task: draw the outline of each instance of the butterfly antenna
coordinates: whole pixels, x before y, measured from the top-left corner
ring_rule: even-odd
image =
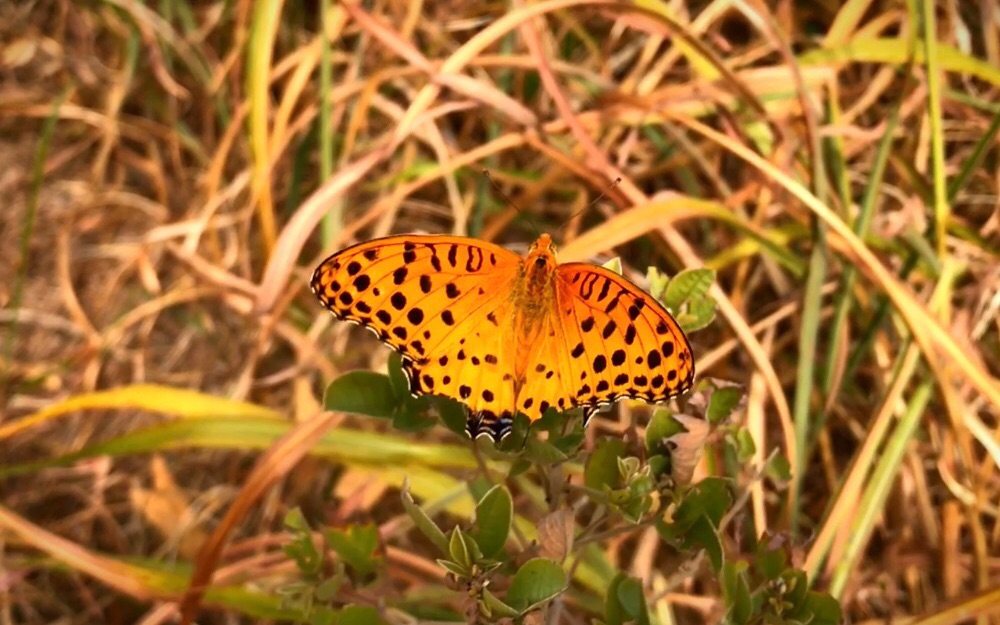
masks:
[[[608,188],[583,208],[575,212],[567,218],[557,231],[561,231],[564,228],[577,216],[583,213],[593,207],[611,191],[618,186],[622,179],[621,177],[617,177],[608,187]]]
[[[521,210],[505,192],[498,182],[493,178],[488,170],[484,168],[482,171],[483,174],[490,182],[499,196],[520,215],[524,216],[531,226],[536,232],[536,234],[540,235],[540,230],[527,212]]]

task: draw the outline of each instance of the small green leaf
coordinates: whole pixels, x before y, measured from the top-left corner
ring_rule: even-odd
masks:
[[[388,371],[388,377],[391,385],[393,396],[398,404],[403,404],[407,399],[411,397],[409,386],[409,380],[402,367],[402,356],[397,352],[392,352],[389,356],[387,365]]]
[[[308,579],[316,575],[321,571],[322,558],[320,553],[313,541],[311,529],[301,512],[299,508],[293,508],[286,515],[284,521],[286,527],[291,530],[292,540],[284,548],[285,554],[295,562],[297,567]]]
[[[587,460],[584,476],[587,487],[600,492],[606,487],[614,489],[619,487],[622,483],[618,467],[618,459],[624,454],[625,444],[623,440],[617,439],[605,439],[599,442],[595,450]]]
[[[502,552],[509,533],[513,517],[513,505],[510,493],[502,485],[496,485],[476,505],[475,518],[476,527],[471,536],[476,542],[484,557],[493,558]]]
[[[650,625],[648,607],[642,589],[641,582],[637,579],[629,577],[625,579],[618,585],[616,593],[619,601],[622,607],[629,616],[631,621],[637,625]]]
[[[430,396],[430,400],[432,404],[436,409],[446,427],[464,439],[468,439],[465,429],[467,424],[468,410],[464,405],[457,401],[440,396]]]
[[[529,457],[535,462],[539,464],[556,464],[567,460],[568,456],[550,442],[532,437],[528,439],[526,446]]]
[[[790,465],[787,458],[781,455],[775,455],[770,460],[765,467],[767,475],[774,481],[781,483],[788,483],[791,479]]]
[[[693,298],[689,300],[686,308],[686,312],[677,317],[678,322],[686,333],[693,333],[705,328],[715,320],[717,306],[715,300],[708,296]]]
[[[383,625],[384,621],[380,618],[376,608],[369,606],[363,606],[349,605],[342,609],[337,620],[337,625]]]
[[[436,425],[437,421],[436,419],[426,414],[426,405],[429,403],[426,397],[418,398],[411,398],[412,401],[407,401],[403,407],[397,410],[393,418],[393,427],[399,431],[408,432],[420,432],[425,431]],[[423,411],[421,404],[424,404]]]
[[[378,565],[376,554],[379,542],[378,528],[374,524],[349,526],[346,531],[332,528],[326,530],[324,534],[331,549],[337,553],[345,563],[363,576],[374,573]]]
[[[679,310],[684,303],[691,299],[699,298],[705,295],[715,280],[715,270],[700,267],[699,269],[686,269],[680,272],[672,278],[666,288],[663,298],[664,303],[669,310]]]
[[[755,561],[756,567],[767,581],[778,579],[787,566],[787,555],[783,546],[784,538],[780,535],[774,535],[767,533],[759,538],[755,553]]]
[[[622,264],[620,258],[616,256],[610,259],[601,266],[612,271],[620,275],[622,274]]]
[[[566,588],[567,584],[566,574],[560,565],[551,560],[543,558],[535,558],[527,562],[515,573],[505,598],[506,603],[523,614],[554,598]]]
[[[532,463],[528,460],[524,458],[519,458],[512,463],[507,476],[509,478],[515,477],[524,473],[533,467]]]
[[[808,625],[837,625],[842,622],[842,610],[838,601],[828,594],[810,591],[807,596],[802,610],[812,614],[812,619]]]
[[[658,479],[669,474],[671,469],[670,457],[668,455],[660,454],[650,455],[647,461],[650,468],[651,475]]]
[[[748,429],[741,427],[737,429],[735,436],[737,456],[739,462],[744,463],[752,458],[756,450],[756,446],[751,433]]]
[[[700,482],[687,493],[675,512],[672,521],[668,523],[661,520],[657,522],[657,530],[665,540],[682,549],[704,548],[712,563],[717,572],[724,563],[722,547],[717,532],[719,522],[731,504],[731,498],[725,481],[720,478],[706,478]]]
[[[437,563],[458,578],[466,578],[471,577],[471,567],[464,566],[446,559],[436,559]]]
[[[309,615],[308,621],[309,625],[335,625],[338,623],[336,611],[330,609],[320,608],[322,609],[311,611],[313,612],[306,611]]]
[[[727,563],[722,569],[723,593],[728,610],[728,615],[730,622],[741,625],[749,622],[753,612],[748,580],[745,571],[745,563],[737,563],[733,564]]]
[[[689,505],[699,514],[703,514],[715,525],[719,524],[732,502],[727,479],[714,477],[701,480],[688,494],[685,498],[684,504]]]
[[[611,581],[606,592],[605,601],[605,621],[607,625],[622,625],[633,618],[624,607],[618,593],[618,588],[629,578],[623,573],[619,571]]]
[[[369,371],[352,371],[340,376],[327,387],[324,397],[324,406],[327,410],[345,412],[388,419],[393,418],[397,407],[401,405],[395,398],[392,384],[387,376]]]
[[[664,294],[669,283],[669,277],[663,274],[654,266],[650,266],[647,270],[648,291],[653,298],[661,302]]]
[[[467,488],[473,500],[477,502],[483,499],[489,491],[495,487],[494,483],[484,475],[478,475],[471,478],[467,483]]]
[[[713,424],[718,424],[731,415],[739,404],[744,395],[743,390],[739,387],[734,386],[730,387],[717,388],[711,393],[706,410],[706,419]]]
[[[345,580],[342,575],[336,575],[322,581],[316,588],[315,593],[315,597],[318,601],[326,603],[333,601],[337,596],[342,585]]]
[[[804,604],[808,591],[808,581],[804,571],[796,569],[786,569],[782,575],[786,589],[784,598],[793,605],[798,607]]]
[[[514,618],[519,616],[519,611],[508,605],[491,593],[488,589],[484,589],[482,594],[483,602],[491,615],[503,618]]]
[[[297,533],[312,531],[308,523],[305,519],[300,508],[296,507],[289,510],[283,520],[285,527]]]
[[[549,442],[566,456],[575,455],[579,450],[585,439],[585,433],[580,429],[569,433],[553,440],[550,437]]]
[[[654,413],[647,425],[645,439],[647,451],[651,453],[660,453],[670,451],[666,445],[667,441],[673,436],[682,433],[686,430],[683,425],[673,418],[671,411],[664,409],[657,409]]]
[[[408,481],[404,481],[401,491],[401,500],[405,510],[419,530],[439,549],[442,555],[449,555],[449,541],[443,532],[419,506],[415,502],[410,494]]]
[[[449,553],[453,562],[466,571],[471,570],[473,559],[463,532],[456,526],[452,531],[449,542]]]

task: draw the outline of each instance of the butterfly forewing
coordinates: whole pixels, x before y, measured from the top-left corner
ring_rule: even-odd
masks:
[[[413,394],[435,393],[465,402],[485,425],[515,403],[511,379],[515,355],[505,348],[504,338],[511,336],[511,286],[518,272],[520,256],[490,243],[459,237],[407,235],[378,239],[350,247],[327,258],[315,271],[310,285],[319,299],[335,316],[369,327],[384,342],[402,354]]]

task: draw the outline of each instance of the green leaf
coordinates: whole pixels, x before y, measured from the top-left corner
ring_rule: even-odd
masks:
[[[669,456],[664,454],[656,454],[649,456],[647,462],[650,468],[650,472],[653,477],[657,479],[669,475],[671,468],[671,461]]]
[[[777,579],[785,569],[787,565],[787,555],[783,545],[783,537],[765,533],[759,540],[755,552],[755,561],[756,567],[765,579],[769,581]]]
[[[496,485],[477,503],[475,514],[476,528],[471,534],[485,558],[493,558],[502,552],[509,533],[513,517],[513,507],[511,495],[502,485]]]
[[[748,623],[752,615],[752,602],[748,583],[745,571],[745,563],[726,563],[721,572],[723,594],[728,610],[727,616],[730,622],[740,625]]]
[[[452,530],[449,542],[449,554],[453,562],[463,569],[467,571],[471,570],[472,564],[472,556],[464,535],[457,526]]]
[[[332,602],[337,596],[345,580],[344,576],[341,574],[323,580],[315,589],[315,597],[318,601],[326,603]]]
[[[324,533],[330,547],[341,557],[343,561],[360,574],[366,576],[374,573],[379,563],[375,553],[379,543],[378,528],[373,524],[349,526],[346,531],[333,528],[327,529]]]
[[[618,591],[620,587],[628,578],[624,573],[618,572],[611,581],[606,592],[605,601],[605,619],[606,625],[623,625],[626,621],[631,621],[633,617],[628,613],[619,596]]]
[[[436,419],[426,414],[426,406],[429,402],[425,396],[420,398],[411,398],[412,401],[407,401],[401,409],[397,410],[393,418],[393,427],[398,430],[406,432],[420,432],[425,431],[436,425],[437,421]]]
[[[561,566],[553,561],[545,558],[535,558],[527,562],[515,573],[505,598],[505,603],[517,610],[522,614],[531,610],[552,599],[564,590],[567,585],[566,575]]]
[[[445,559],[436,559],[437,563],[458,578],[467,578],[471,576],[471,568]]]
[[[717,532],[719,522],[731,504],[731,499],[725,481],[720,478],[705,478],[689,491],[679,505],[671,522],[657,521],[657,528],[661,536],[676,547],[684,549],[704,548],[712,563],[714,570],[719,571],[724,563],[722,547]]]
[[[430,400],[432,404],[437,410],[443,422],[447,428],[467,441],[468,437],[465,432],[468,416],[468,410],[463,404],[455,400],[439,396],[430,396]]]
[[[297,567],[305,577],[311,577],[317,575],[321,569],[322,557],[312,539],[311,529],[298,507],[290,510],[286,515],[284,521],[285,526],[291,531],[292,539],[284,548],[285,554],[295,562]]]
[[[618,459],[623,456],[625,449],[625,442],[619,439],[604,439],[598,443],[597,447],[587,460],[584,476],[587,487],[600,492],[606,487],[613,489],[622,485],[621,477],[618,467]]]
[[[342,609],[337,620],[337,625],[381,625],[385,622],[380,618],[377,609],[370,606],[361,606],[349,605]]]
[[[715,300],[708,296],[696,297],[688,301],[686,312],[677,318],[678,322],[684,331],[688,333],[696,332],[710,325],[715,318],[717,307]]]
[[[645,440],[647,450],[651,453],[659,453],[668,452],[669,448],[666,444],[671,437],[686,431],[683,425],[674,418],[670,410],[658,409],[654,413],[647,425]]]
[[[650,625],[648,607],[642,589],[641,582],[637,579],[629,577],[621,581],[616,590],[616,593],[621,606],[629,616],[629,620],[638,625]]]
[[[742,464],[746,462],[752,458],[756,450],[756,445],[753,439],[752,435],[748,429],[741,427],[736,430],[735,434],[737,457]]]
[[[510,606],[498,598],[487,589],[484,589],[482,595],[483,603],[492,616],[504,618],[514,618],[519,616],[519,611]]]
[[[397,352],[393,352],[389,355],[388,362],[388,377],[391,385],[393,398],[395,398],[397,404],[402,404],[411,397],[408,378],[402,367],[402,356]]]
[[[732,502],[727,480],[720,478],[714,477],[702,480],[688,493],[681,507],[690,509],[692,515],[699,514],[706,516],[714,525],[718,525],[729,508]]]
[[[647,281],[649,286],[648,291],[653,298],[661,302],[664,294],[669,283],[669,278],[660,272],[656,267],[650,266],[647,270]]]
[[[569,433],[553,440],[550,437],[549,442],[566,456],[575,455],[579,450],[585,439],[585,433],[580,429]]]
[[[532,463],[528,460],[524,458],[519,458],[511,464],[507,477],[512,478],[522,474],[532,468]]]
[[[620,275],[622,274],[622,264],[620,258],[616,256],[610,259],[601,266],[612,271]]]
[[[713,424],[718,424],[724,419],[730,416],[739,404],[744,394],[743,389],[736,386],[717,388],[713,391],[709,399],[706,411],[706,419]]]
[[[338,623],[337,614],[334,610],[323,609],[310,612],[307,610],[308,618],[308,623],[311,625],[335,625]]]
[[[686,269],[680,272],[672,278],[666,288],[663,298],[664,303],[669,310],[679,310],[686,301],[704,296],[708,291],[715,279],[715,270],[699,267],[698,269]]]
[[[550,442],[531,437],[527,442],[526,447],[530,458],[539,464],[556,464],[561,462],[565,462],[568,458],[566,454]]]
[[[685,545],[701,547],[708,556],[713,566],[713,570],[718,571],[724,564],[724,554],[721,541],[718,534],[718,526],[710,521],[707,517],[701,517],[690,525],[684,539]]]
[[[392,384],[387,376],[369,371],[352,371],[340,376],[327,387],[324,397],[324,406],[327,410],[352,413],[388,419],[392,419],[396,411],[401,404],[396,400]]]
[[[779,455],[774,455],[765,466],[767,476],[773,480],[782,483],[787,483],[791,478],[791,472],[789,463],[786,457]]]
[[[838,625],[842,620],[842,610],[838,601],[828,594],[810,591],[807,595],[804,605],[804,609],[813,615],[809,625]]]
[[[447,556],[449,553],[449,541],[443,532],[420,507],[416,504],[409,491],[409,485],[408,481],[404,481],[401,491],[401,500],[405,510],[419,530],[438,548],[443,555]]]
[[[781,574],[786,587],[784,598],[793,605],[800,608],[804,604],[808,591],[808,582],[807,577],[804,571],[796,569],[788,569]]]

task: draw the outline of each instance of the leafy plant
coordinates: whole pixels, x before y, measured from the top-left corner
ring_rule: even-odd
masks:
[[[405,485],[401,491],[401,504],[412,523],[436,550],[436,561],[446,573],[448,586],[459,593],[463,616],[470,622],[537,621],[582,586],[580,569],[593,559],[590,546],[652,526],[679,557],[695,565],[704,557],[719,582],[726,607],[726,623],[833,623],[839,621],[839,607],[829,596],[811,591],[803,573],[788,566],[786,543],[766,536],[747,553],[733,551],[725,526],[738,498],[733,480],[725,475],[691,479],[707,448],[744,462],[755,452],[751,436],[732,417],[740,410],[744,391],[737,386],[714,380],[702,380],[681,412],[660,408],[651,416],[643,439],[603,438],[585,449],[581,421],[567,414],[549,414],[529,427],[523,419],[516,420],[513,434],[498,449],[472,441],[475,452],[490,459],[485,473],[469,484],[469,493],[476,497],[475,512],[463,524],[435,518],[416,503]],[[326,389],[326,407],[392,420],[395,427],[407,430],[426,428],[438,416],[454,432],[462,432],[465,417],[463,405],[440,397],[411,398],[397,359],[393,358],[387,376],[366,372],[345,374]],[[324,532],[341,565],[330,578],[318,580],[314,554],[301,535],[288,546],[304,577],[316,585],[308,600],[317,602],[320,589],[339,588],[349,573],[354,584],[372,579],[380,565],[374,554],[377,540],[373,527],[356,526]],[[651,269],[652,292],[666,303],[689,332],[705,327],[715,315],[708,292],[715,275],[707,270],[683,272],[670,281]],[[603,580],[603,608],[599,615],[608,625],[630,622],[650,623],[647,584],[618,571]],[[530,497],[539,484],[545,486],[548,512],[533,524]],[[522,511],[515,504],[512,487],[528,496]],[[589,509],[589,521],[579,524],[574,510]],[[568,473],[580,475],[578,486],[559,477]]]

